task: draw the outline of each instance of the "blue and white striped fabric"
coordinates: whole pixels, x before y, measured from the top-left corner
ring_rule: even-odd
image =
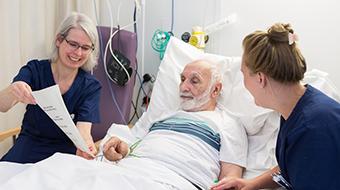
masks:
[[[150,129],[150,131],[159,130],[169,130],[188,134],[193,135],[199,138],[214,148],[218,151],[220,150],[220,135],[212,130],[205,121],[197,121],[189,119],[175,117],[164,120],[164,121],[155,122]]]

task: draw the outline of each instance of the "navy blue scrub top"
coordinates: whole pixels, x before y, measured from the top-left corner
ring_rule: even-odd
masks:
[[[75,154],[76,148],[72,142],[38,105],[34,105],[28,104],[26,110],[22,123],[22,129],[15,144],[1,160],[22,163],[34,163],[44,159],[52,155],[56,152],[68,153]],[[62,95],[65,104],[75,124],[79,121],[95,123],[99,123],[99,103],[101,84],[91,75],[80,68],[75,79],[69,90]],[[56,84],[53,77],[50,60],[32,60],[20,69],[19,73],[12,81],[24,81],[31,86],[32,91],[43,89],[52,86]]]
[[[332,190],[336,190],[340,189],[340,104],[335,101],[311,86],[307,85],[307,89],[296,105],[289,117],[285,121],[281,116],[281,124],[276,147],[276,155],[279,167],[283,176],[292,186],[294,190],[318,190],[323,189]]]

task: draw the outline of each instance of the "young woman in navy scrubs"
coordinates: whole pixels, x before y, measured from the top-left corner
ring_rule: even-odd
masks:
[[[280,129],[277,141],[276,150],[276,157],[278,162],[278,166],[255,178],[250,180],[240,179],[222,179],[213,190],[232,188],[244,190],[251,190],[278,187],[279,183],[287,189],[302,190],[318,190],[323,189],[332,190],[336,190],[340,189],[340,104],[313,87],[309,85],[303,85],[299,82],[303,79],[306,68],[306,63],[296,44],[297,37],[293,30],[289,24],[275,24],[267,31],[257,31],[250,34],[243,39],[243,44],[244,50],[241,70],[244,76],[244,82],[245,86],[254,98],[257,105],[275,110],[281,114],[281,118]]]
[[[0,92],[0,111],[5,112],[19,102],[27,104],[26,111],[22,123],[22,129],[15,144],[1,160],[6,161],[24,163],[33,163],[44,159],[52,155],[56,152],[75,154],[90,159],[90,155],[77,149],[71,141],[42,110],[36,103],[31,93],[32,91],[39,90],[58,84],[65,104],[69,112],[81,134],[91,151],[95,154],[96,150],[90,131],[93,123],[99,122],[99,101],[101,85],[89,72],[97,64],[98,44],[98,37],[96,27],[88,17],[82,14],[77,13],[73,13],[63,21],[57,30],[54,42],[54,49],[51,60],[32,60],[22,67],[17,75],[14,79],[12,84]]]

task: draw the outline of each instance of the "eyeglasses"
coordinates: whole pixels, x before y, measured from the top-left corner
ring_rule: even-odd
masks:
[[[81,45],[77,42],[70,40],[66,40],[68,39],[64,38],[67,43],[72,50],[74,51],[79,49],[80,47],[81,49],[84,53],[88,53],[94,50],[94,47],[93,43],[90,47],[90,45]]]

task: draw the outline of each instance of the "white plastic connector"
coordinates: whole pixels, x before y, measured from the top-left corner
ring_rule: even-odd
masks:
[[[212,24],[207,26],[204,30],[207,35],[208,35],[219,30],[220,30],[226,26],[236,22],[237,18],[237,15],[234,13],[230,15],[225,18],[222,19]]]
[[[136,9],[138,13],[140,13],[142,9],[142,5],[144,5],[145,1],[146,0],[135,0]]]

